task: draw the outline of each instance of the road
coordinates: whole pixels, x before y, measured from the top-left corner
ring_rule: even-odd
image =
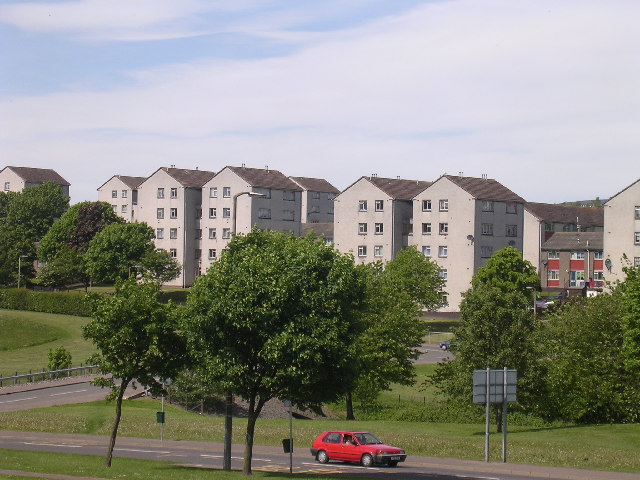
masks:
[[[518,480],[541,478],[552,480],[640,480],[640,475],[624,474],[544,467],[425,457],[410,457],[395,468],[380,467],[366,468],[356,465],[333,462],[324,465],[315,462],[306,448],[295,449],[293,457],[293,472],[337,476],[365,476],[370,478],[406,480]],[[223,445],[219,443],[159,440],[119,437],[113,456],[168,461],[191,467],[221,469]],[[83,454],[105,456],[108,437],[80,435],[0,431],[0,448]],[[252,468],[256,471],[289,473],[289,456],[276,447],[254,446]],[[239,471],[242,467],[243,446],[234,444],[232,450],[232,468]]]

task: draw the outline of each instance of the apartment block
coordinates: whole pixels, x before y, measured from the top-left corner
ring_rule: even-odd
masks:
[[[604,235],[603,244],[605,257],[605,276],[608,281],[623,281],[625,276],[623,270],[623,266],[640,266],[640,178],[633,183],[607,200],[604,205]]]
[[[448,306],[442,311],[458,311],[463,292],[470,288],[473,275],[495,251],[508,246],[523,250],[524,200],[494,179],[444,175],[415,196],[413,208],[413,234],[410,242],[426,256],[432,259],[440,266],[442,278],[446,280],[446,286]]]
[[[304,224],[307,223],[333,223],[334,219],[334,205],[333,201],[340,191],[324,179],[303,177],[288,177],[293,181],[302,189],[301,200],[301,211],[300,222]]]
[[[7,166],[0,171],[0,183],[3,187],[3,191],[8,192],[19,192],[28,187],[40,185],[47,182],[50,182],[60,186],[63,195],[69,197],[70,184],[62,177],[58,173],[51,169],[24,167]]]
[[[227,166],[203,185],[201,202],[203,212],[202,227],[203,243],[202,273],[212,264],[226,247],[233,234],[248,233],[255,226],[262,229],[289,232],[299,237],[301,229],[302,188],[292,180],[277,170]]]
[[[144,177],[136,177],[119,175],[115,175],[98,188],[98,201],[109,203],[116,214],[128,222],[136,221],[136,211],[138,203],[138,186],[147,179]]]
[[[189,287],[200,272],[202,232],[201,220],[202,214],[202,187],[215,176],[215,172],[200,170],[192,170],[162,167],[138,185],[137,221],[146,223],[154,229],[156,234],[155,246],[170,251],[173,258],[177,259],[183,268],[179,277],[167,285]]]
[[[558,232],[602,232],[604,228],[604,212],[603,208],[571,206],[531,202],[527,202],[525,206],[524,227],[524,258],[532,263],[540,273],[542,269],[542,262],[546,259],[542,251],[542,245]],[[545,277],[541,273],[541,278],[543,286]]]
[[[357,263],[368,263],[376,261],[389,261],[403,248],[408,246],[412,230],[413,198],[432,183],[424,181],[386,178],[371,176],[362,177],[339,194],[334,200],[335,211],[334,232],[334,240],[335,248],[340,251],[353,253]]]

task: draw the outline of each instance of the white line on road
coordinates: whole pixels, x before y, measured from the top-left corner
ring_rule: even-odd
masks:
[[[66,395],[70,394],[86,392],[88,390],[86,389],[82,389],[84,390],[80,390],[68,392],[59,393],[48,395],[52,397],[57,396]]]
[[[11,400],[0,402],[0,404],[11,403],[13,403],[22,401],[31,400],[36,398],[38,397],[30,397],[26,398],[13,400]]]
[[[21,442],[26,445],[43,446],[53,446],[57,447],[74,448],[82,448],[82,445],[61,444],[46,443],[26,442]]]
[[[212,458],[216,459],[223,458],[223,455],[215,455],[201,454],[200,456],[203,458]],[[260,458],[252,457],[252,460],[259,461],[267,462],[271,462],[273,460],[267,459],[262,459]],[[232,455],[231,459],[239,460],[243,460],[245,458],[243,457],[233,457]]]
[[[170,454],[173,452],[169,451],[162,451],[146,450],[136,449],[118,448],[114,448],[114,451],[125,451],[132,452],[145,453],[166,454]]]
[[[380,471],[379,468],[370,467],[366,467],[354,465],[342,464],[324,464],[308,462],[303,462],[302,465],[310,465],[321,468],[341,468],[360,469],[364,469],[368,471]]]

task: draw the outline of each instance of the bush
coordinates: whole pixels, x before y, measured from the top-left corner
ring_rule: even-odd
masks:
[[[85,296],[83,295],[58,292],[35,292],[24,288],[22,289],[0,289],[0,308],[6,309],[21,310],[78,316],[90,316],[90,311],[89,305],[85,302]]]
[[[70,353],[62,346],[55,349],[50,349],[48,353],[48,361],[49,359],[48,367],[49,371],[68,369],[71,368],[72,361],[72,357]],[[58,377],[65,376],[62,374],[57,374]]]

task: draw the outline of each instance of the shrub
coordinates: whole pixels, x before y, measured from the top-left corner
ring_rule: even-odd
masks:
[[[18,310],[34,311],[39,312],[80,316],[90,316],[90,310],[84,295],[59,292],[35,292],[24,288],[22,289],[0,289],[0,308]]]
[[[49,371],[67,369],[71,368],[72,361],[72,357],[70,353],[62,346],[55,349],[50,349],[48,353],[48,361],[49,359],[48,367]],[[58,378],[65,375],[61,373],[56,375]]]

